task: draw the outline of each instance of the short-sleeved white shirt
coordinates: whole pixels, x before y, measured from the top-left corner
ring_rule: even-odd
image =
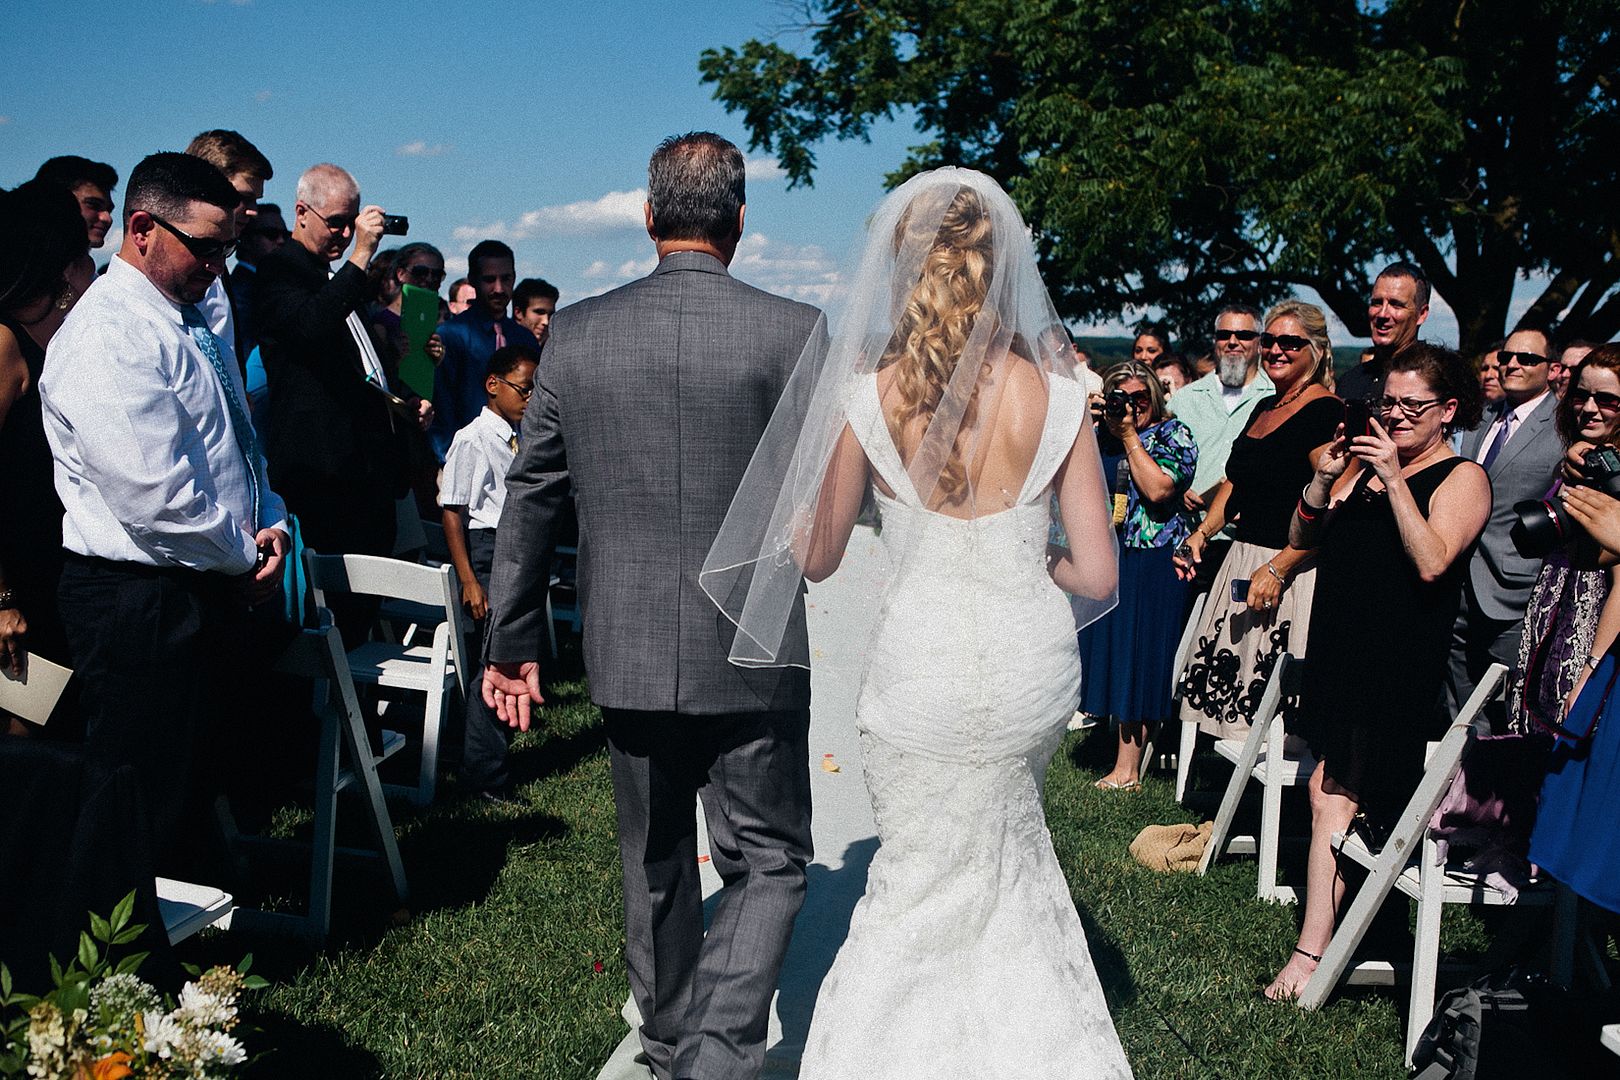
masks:
[[[506,494],[505,477],[516,455],[516,429],[486,405],[473,420],[455,434],[447,452],[440,480],[439,501],[440,506],[467,506],[469,529],[495,529],[499,522]]]

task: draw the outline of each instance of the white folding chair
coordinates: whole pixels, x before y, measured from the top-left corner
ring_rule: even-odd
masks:
[[[1339,925],[1321,961],[1297,1001],[1302,1009],[1320,1008],[1341,978],[1354,973],[1349,960],[1392,889],[1417,902],[1416,938],[1413,953],[1405,1051],[1408,1065],[1418,1038],[1433,1014],[1438,966],[1441,917],[1444,904],[1504,905],[1510,902],[1480,875],[1442,863],[1430,830],[1431,821],[1475,737],[1479,713],[1500,690],[1507,669],[1501,664],[1492,664],[1441,740],[1431,745],[1423,778],[1387,838],[1375,852],[1356,833],[1336,834],[1332,840],[1338,853],[1366,869],[1367,877]],[[1552,905],[1555,891],[1543,883],[1519,892],[1518,905]],[[1392,966],[1375,961],[1363,966],[1386,970]]]
[[[382,754],[373,754],[341,638],[332,622],[330,612],[322,608],[320,630],[302,630],[276,665],[276,669],[314,681],[314,706],[320,725],[314,792],[315,817],[311,850],[311,870],[307,909],[305,915],[238,909],[232,916],[233,926],[289,932],[315,942],[324,942],[330,930],[334,863],[337,853],[382,859],[386,862],[396,900],[403,905],[408,897],[408,886],[378,772],[378,765],[404,747],[406,737],[394,731],[382,731]],[[364,815],[377,846],[375,850],[339,848],[336,843],[337,796],[351,788],[358,788]],[[264,844],[303,846],[299,842],[243,837]]]
[[[180,881],[159,876],[154,879],[159,909],[170,945],[177,944],[208,926],[217,923],[229,924],[233,903],[232,895],[214,887]],[[0,673],[0,711],[22,716],[42,726],[46,723],[65,689],[71,674],[70,669],[31,656],[21,679]]]
[[[367,641],[348,649],[348,668],[355,683],[423,693],[425,697],[421,761],[416,786],[389,785],[389,790],[406,795],[418,807],[431,803],[436,786],[438,750],[445,717],[458,691],[465,700],[468,676],[467,660],[463,654],[463,636],[458,588],[450,566],[430,567],[382,557],[362,555],[321,555],[306,549],[307,571],[318,605],[326,607],[329,594],[344,593],[373,596],[413,605],[436,622],[431,643],[420,644]]]
[[[1283,788],[1307,784],[1316,763],[1308,754],[1296,759],[1284,754],[1284,729],[1278,721],[1282,702],[1298,693],[1304,662],[1285,652],[1274,666],[1246,740],[1217,740],[1215,750],[1235,765],[1198,868],[1200,876],[1226,851],[1253,850],[1258,856],[1257,896],[1264,900],[1288,903],[1296,899],[1293,888],[1276,884],[1276,875],[1280,837],[1281,803]],[[1262,785],[1262,815],[1259,837],[1231,837],[1230,831],[1242,797],[1251,780]]]

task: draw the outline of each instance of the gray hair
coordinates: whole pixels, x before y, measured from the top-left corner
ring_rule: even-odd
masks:
[[[648,200],[651,205],[654,235],[663,240],[704,240],[717,243],[731,238],[736,230],[739,213],[746,200],[744,158],[733,143],[712,132],[694,132],[665,139],[653,153],[648,166]]]
[[[328,163],[320,163],[307,168],[300,177],[296,189],[296,199],[310,207],[322,207],[339,198],[352,198],[357,200],[359,195],[358,185],[350,173],[338,166]]]

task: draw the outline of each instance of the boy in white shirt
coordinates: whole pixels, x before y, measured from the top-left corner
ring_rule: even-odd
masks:
[[[506,495],[505,476],[516,455],[519,428],[526,405],[534,390],[537,353],[527,345],[508,345],[493,352],[485,371],[486,405],[474,419],[455,434],[446,455],[440,481],[439,500],[448,549],[461,587],[463,605],[474,623],[467,635],[465,656],[480,658],[488,608],[487,594],[497,527]],[[470,794],[497,804],[511,801],[506,791],[509,730],[483,701],[470,678],[460,779]]]

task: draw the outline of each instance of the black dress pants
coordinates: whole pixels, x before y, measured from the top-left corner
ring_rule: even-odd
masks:
[[[247,639],[248,605],[242,582],[224,575],[68,555],[59,587],[60,609],[81,694],[87,755],[109,767],[131,765],[150,819],[152,857],[157,873],[182,876],[197,863],[205,839],[213,836],[208,809],[215,791],[213,770],[200,767],[204,755],[218,745],[211,732],[226,720],[227,687],[239,680]]]
[[[469,668],[467,700],[464,715],[464,738],[460,777],[469,792],[502,792],[508,784],[508,752],[512,731],[483,700],[481,660],[488,619],[474,623],[469,617],[464,638],[464,654]],[[494,529],[468,529],[466,533],[469,558],[475,577],[488,594],[496,535]]]

